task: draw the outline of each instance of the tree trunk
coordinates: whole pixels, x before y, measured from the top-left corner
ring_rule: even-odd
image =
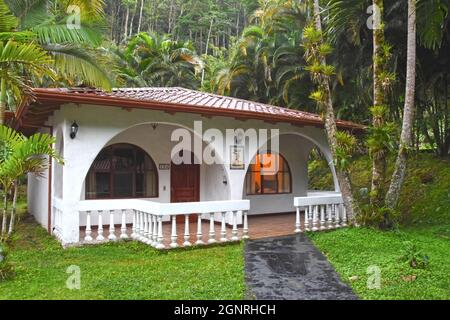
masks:
[[[7,105],[6,85],[6,79],[4,78],[2,78],[0,84],[0,125],[3,125],[5,122],[5,116]]]
[[[324,89],[327,96],[325,119],[325,127],[328,141],[333,158],[336,159],[337,140],[336,135],[337,131],[337,127],[335,119],[335,115],[332,101],[330,85],[328,76],[322,79],[322,86]],[[354,201],[349,176],[345,170],[337,169],[337,176],[347,214],[350,221],[353,221],[358,209]],[[317,30],[322,31],[322,27],[318,0],[314,0],[314,17]],[[325,58],[322,59],[322,64],[326,64]]]
[[[211,34],[214,18],[211,18],[210,25],[207,37],[205,51],[205,55],[208,55],[208,50]],[[201,85],[203,86],[205,74],[205,69],[203,68],[202,72],[201,81]]]
[[[134,21],[137,11],[137,3],[136,1],[134,8],[134,12],[131,19],[129,29],[129,36],[131,37],[133,34],[133,27]]]
[[[12,233],[14,228],[14,223],[16,212],[17,203],[18,189],[18,181],[16,180],[13,185],[13,190],[14,194],[13,195],[13,201],[11,211],[10,222],[8,231],[8,235],[9,237]]]
[[[395,208],[397,205],[399,196],[406,172],[407,161],[409,149],[412,147],[412,133],[414,121],[415,107],[415,88],[416,66],[416,0],[408,0],[408,25],[407,48],[407,65],[406,88],[402,130],[400,140],[400,145],[394,170],[389,189],[386,196],[386,206],[389,208]]]
[[[381,22],[380,26],[376,26],[379,28],[373,30],[373,71],[374,93],[374,107],[383,107],[385,103],[385,94],[380,75],[383,71],[383,45],[385,41],[384,32],[384,24]],[[387,163],[386,156],[386,150],[382,149],[372,153],[372,172],[371,195],[371,202],[373,206],[380,207],[383,205],[384,195],[384,187]],[[385,125],[385,120],[383,115],[378,114],[373,115],[372,124],[373,128],[380,128]],[[375,19],[379,18],[382,22],[384,9],[383,8],[383,0],[373,0],[373,5],[378,8],[379,11],[375,10],[375,12],[379,13],[379,17],[375,17]]]
[[[140,33],[142,21],[143,11],[144,4],[144,0],[141,0],[141,4],[140,8],[139,19],[138,24],[137,33]]]
[[[1,234],[2,239],[6,232],[7,216],[7,205],[8,193],[5,187],[4,186],[3,208],[2,226],[1,233]]]
[[[126,12],[124,26],[124,42],[127,39],[128,35],[128,23],[130,10],[128,5],[126,5]]]

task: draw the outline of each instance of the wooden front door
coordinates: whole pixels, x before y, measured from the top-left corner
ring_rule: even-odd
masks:
[[[195,202],[200,200],[200,165],[196,164],[181,164],[177,165],[173,163],[171,165],[171,202]]]

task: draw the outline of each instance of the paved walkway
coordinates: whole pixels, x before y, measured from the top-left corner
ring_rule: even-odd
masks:
[[[248,298],[265,299],[312,300],[340,300],[357,299],[351,289],[339,279],[339,277],[325,257],[304,235],[294,235],[281,237],[247,241],[245,252],[245,263],[246,281],[250,291]]]

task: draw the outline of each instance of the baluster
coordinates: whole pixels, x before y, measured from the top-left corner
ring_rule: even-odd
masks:
[[[197,241],[195,243],[198,245],[203,245],[204,243],[202,239],[202,219],[201,214],[198,214],[197,231]]]
[[[310,231],[309,224],[309,214],[311,206],[306,206],[305,209],[304,226],[304,227],[306,231]]]
[[[211,244],[216,242],[215,235],[214,217],[214,213],[210,213],[210,225],[209,236],[208,243]]]
[[[145,236],[144,238],[145,231],[144,214],[142,211],[139,211],[139,219],[140,221],[139,226],[140,224],[139,240],[146,242],[145,241]]]
[[[153,215],[149,213],[147,213],[148,219],[148,227],[147,244],[149,245],[153,245]]]
[[[337,211],[335,215],[335,226],[336,228],[340,228],[340,222],[342,210],[342,204],[338,204],[337,207]]]
[[[157,246],[157,242],[158,224],[158,218],[155,214],[153,217],[153,237],[152,246],[155,247]]]
[[[172,223],[171,240],[170,247],[172,248],[176,248],[178,247],[177,240],[176,220],[176,216],[174,214],[171,218]]]
[[[102,213],[102,211],[98,211],[98,233],[96,239],[97,241],[101,241],[104,240],[103,231]]]
[[[140,239],[140,232],[141,224],[140,215],[140,211],[137,210],[136,213],[136,222],[135,235],[135,239],[138,240]]]
[[[158,216],[157,220],[158,224],[158,230],[157,243],[156,248],[159,249],[164,249],[165,247],[165,245],[163,243],[164,237],[163,239],[162,221],[162,216]]]
[[[226,224],[225,219],[226,214],[225,212],[221,212],[221,237],[220,241],[222,242],[226,242],[228,241],[227,236]]]
[[[149,233],[149,217],[148,213],[144,212],[143,213],[143,242],[147,244],[150,244]]]
[[[136,231],[137,215],[136,210],[133,210],[132,228],[132,231],[131,238],[134,239],[136,238]]]
[[[184,241],[183,245],[184,247],[188,247],[191,246],[190,239],[190,233],[189,226],[190,228],[189,221],[189,216],[187,213],[185,216],[185,224],[184,237]]]
[[[237,221],[237,211],[233,211],[232,214],[233,225],[232,232],[232,236],[231,240],[233,241],[237,241],[239,240],[238,236]]]
[[[127,231],[126,220],[126,210],[122,210],[121,223],[121,230],[120,239],[128,239]]]
[[[93,239],[91,235],[92,231],[91,230],[91,213],[92,212],[88,211],[86,213],[86,229],[85,234],[84,241],[92,241]]]
[[[295,231],[293,232],[297,233],[301,233],[300,215],[300,207],[296,207],[296,216],[295,227]]]
[[[333,227],[333,216],[334,204],[330,204],[328,207],[327,222],[327,229],[332,229]]]
[[[325,211],[326,205],[321,205],[320,208],[320,230],[324,230],[326,229],[325,222]]]
[[[313,216],[312,231],[317,231],[318,229],[317,225],[318,221],[318,205],[314,205],[313,208]]]
[[[341,226],[344,227],[348,226],[347,225],[347,213],[345,205],[343,207],[343,213]]]
[[[110,219],[109,234],[108,239],[112,241],[116,240],[115,232],[114,217],[114,210],[110,210]]]
[[[249,212],[245,211],[243,213],[243,220],[244,218],[243,227],[243,234],[242,239],[249,239],[248,219],[248,213]]]

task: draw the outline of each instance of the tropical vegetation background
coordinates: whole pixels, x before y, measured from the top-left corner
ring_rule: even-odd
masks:
[[[346,207],[359,224],[389,232],[356,230],[313,236],[318,246],[325,252],[341,274],[352,276],[347,266],[365,261],[364,256],[353,256],[345,237],[368,240],[359,244],[376,243],[372,237],[384,238],[379,247],[368,247],[367,250],[387,250],[385,244],[390,241],[401,243],[421,239],[440,242],[430,249],[438,260],[442,253],[440,249],[449,240],[450,186],[448,176],[450,145],[450,121],[449,84],[450,65],[449,0],[121,0],[0,0],[0,125],[6,124],[6,117],[30,96],[30,87],[95,87],[109,90],[114,87],[179,86],[319,113],[323,116]],[[12,233],[16,208],[21,206],[21,183],[26,172],[39,174],[46,166],[36,155],[47,154],[61,161],[51,148],[53,139],[46,136],[25,137],[2,126],[0,132],[0,180],[3,199],[2,240],[8,239]],[[330,184],[330,177],[320,152],[312,152],[310,164],[310,180],[313,187],[324,188]],[[367,126],[366,135],[357,137],[336,130],[335,119],[351,120]],[[411,242],[406,255],[412,264],[424,266],[428,258]],[[390,233],[410,226],[432,228],[422,232],[412,231],[409,241],[403,241],[404,235],[392,238]],[[397,292],[378,295],[366,291],[356,283],[353,287],[364,297],[406,297]],[[9,271],[4,258],[0,263],[0,280]],[[445,270],[435,265],[430,277],[436,277]],[[413,297],[443,298],[438,288],[434,295]],[[387,252],[388,258],[380,263],[391,262],[394,252]],[[16,261],[26,269],[23,263],[20,253]],[[343,256],[355,258],[342,260]]]

